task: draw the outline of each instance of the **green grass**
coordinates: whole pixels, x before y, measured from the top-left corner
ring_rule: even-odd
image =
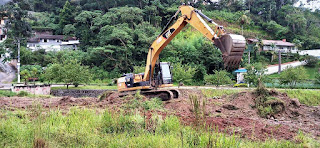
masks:
[[[11,91],[7,90],[0,90],[0,97],[12,97],[17,95],[17,94]]]
[[[32,147],[36,144],[43,144],[48,147],[303,147],[306,145],[310,147],[319,147],[320,143],[301,133],[297,137],[302,143],[298,143],[287,141],[279,141],[272,139],[265,141],[251,141],[239,138],[236,134],[229,136],[215,131],[203,129],[195,129],[189,126],[183,126],[180,122],[178,118],[174,116],[170,116],[165,119],[155,113],[147,123],[143,115],[139,112],[128,114],[119,113],[115,114],[107,110],[101,113],[97,113],[96,110],[73,108],[65,116],[62,111],[56,110],[43,114],[41,107],[35,105],[35,109],[31,111],[22,110],[14,111],[0,110],[0,143],[1,147]]]
[[[75,87],[73,86],[69,86],[69,89],[117,89],[117,86],[107,86],[91,85],[87,85],[85,86],[81,86]],[[66,89],[68,88],[65,86],[61,86],[63,87],[51,87],[51,90]]]
[[[320,105],[320,95],[319,90],[301,90],[294,89],[296,90],[280,90],[280,92],[283,92],[287,93],[290,98],[297,98],[300,102],[300,103],[312,106],[316,106]]]
[[[230,95],[241,92],[242,91],[244,90],[238,89],[202,89],[202,94],[207,98],[211,98],[220,97],[224,95]]]
[[[315,80],[316,78],[317,73],[318,75],[318,68],[317,67],[313,68],[308,67],[304,66],[303,66],[306,70],[308,77],[309,80]],[[272,74],[267,77],[271,78],[280,78],[280,75],[277,73],[273,74]]]

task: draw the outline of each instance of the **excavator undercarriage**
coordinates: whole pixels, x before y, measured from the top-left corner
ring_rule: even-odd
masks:
[[[169,88],[173,86],[171,68],[170,63],[166,62],[159,62],[159,55],[166,45],[188,24],[189,24],[203,34],[207,38],[215,44],[221,51],[224,64],[224,67],[228,69],[233,69],[238,68],[242,58],[242,56],[246,46],[246,42],[244,37],[240,35],[226,33],[223,27],[218,25],[211,19],[198,10],[188,5],[181,5],[179,9],[166,25],[161,33],[149,48],[146,64],[145,72],[138,74],[126,74],[117,80],[119,96],[122,96],[136,93],[136,91],[140,91],[144,95],[151,97],[158,97],[164,100],[168,100],[179,97],[180,93],[178,90]],[[204,19],[216,26],[212,30],[204,20]],[[181,16],[177,16],[181,13]]]

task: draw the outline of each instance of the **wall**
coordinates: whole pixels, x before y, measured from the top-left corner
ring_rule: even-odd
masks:
[[[31,85],[29,86],[14,86],[12,90],[12,91],[17,93],[21,91],[23,91],[27,92],[31,94],[42,95],[50,95],[51,86],[49,85]]]
[[[283,63],[281,65],[281,71],[282,71],[289,67],[296,67],[301,66],[306,64],[307,63],[303,61],[299,62],[301,61],[293,61],[295,62]],[[269,65],[266,70],[268,70],[264,73],[268,75],[270,74],[277,73],[278,71],[279,65],[275,64],[276,65]]]
[[[82,97],[97,97],[104,93],[102,92],[108,91],[112,91],[110,90],[83,90],[67,89],[62,89],[58,90],[53,90],[51,91],[51,95],[56,96],[69,96],[77,98]]]

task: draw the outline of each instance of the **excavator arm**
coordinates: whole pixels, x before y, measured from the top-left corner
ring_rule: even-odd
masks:
[[[223,28],[217,24],[211,19],[204,15],[201,11],[197,10],[190,6],[182,5],[172,18],[170,20],[165,28],[162,32],[152,44],[149,49],[143,81],[147,81],[151,80],[153,75],[154,69],[158,59],[161,52],[174,37],[188,24],[192,26],[200,32],[207,38],[211,41],[221,50],[225,67],[234,68],[238,66],[241,60],[245,47],[246,42],[244,37],[240,35],[226,34]],[[214,31],[209,26],[204,20],[205,18],[209,22],[215,25]],[[171,24],[176,18],[181,11],[181,15],[173,25]]]

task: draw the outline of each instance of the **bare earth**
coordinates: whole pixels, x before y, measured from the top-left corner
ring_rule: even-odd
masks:
[[[164,102],[164,110],[149,111],[145,114],[150,118],[152,114],[156,113],[165,117],[169,115],[175,115],[180,117],[182,124],[189,125],[195,124],[195,118],[189,98],[189,94],[197,94],[202,100],[206,100],[205,111],[205,117],[201,119],[201,123],[207,123],[206,125],[221,132],[232,134],[234,133],[239,135],[244,138],[248,138],[254,140],[265,140],[269,138],[293,140],[299,130],[315,138],[320,138],[320,106],[308,106],[301,104],[295,99],[290,99],[287,94],[274,91],[269,92],[271,95],[278,98],[284,102],[284,106],[282,111],[276,115],[265,118],[260,117],[257,109],[253,107],[255,103],[256,96],[251,92],[243,92],[233,95],[214,99],[210,98],[204,98],[202,94],[201,90],[193,89],[195,90],[180,90],[182,95],[179,99],[172,100]],[[119,98],[117,93],[114,93],[102,101],[97,98],[81,98],[61,97],[49,98],[45,99],[41,98],[28,98],[22,97],[0,98],[0,108],[8,110],[25,109],[31,108],[36,104],[40,104],[46,110],[58,108],[66,113],[70,107],[78,106],[81,108],[90,108],[100,110],[108,108],[110,110],[117,111],[124,107],[132,98],[128,97],[124,98]]]

